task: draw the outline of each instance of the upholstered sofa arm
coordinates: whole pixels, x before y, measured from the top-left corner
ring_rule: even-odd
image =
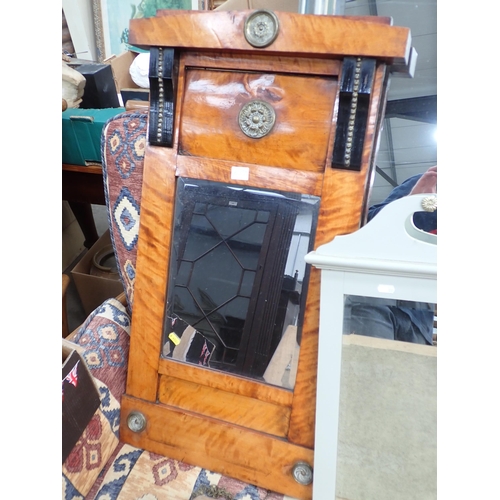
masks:
[[[97,488],[99,475],[113,454],[119,442],[119,428],[120,400],[125,388],[129,343],[130,319],[123,304],[115,299],[108,299],[89,316],[71,341],[80,347],[79,351],[95,381],[102,402],[62,466],[63,492],[63,499],[85,498],[92,490]]]

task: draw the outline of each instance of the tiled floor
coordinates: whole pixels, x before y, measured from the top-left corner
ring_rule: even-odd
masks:
[[[76,288],[72,280],[67,291],[66,302],[69,330],[70,332],[77,328],[86,319],[86,315],[84,311]],[[95,223],[98,234],[100,237],[108,228],[108,224],[106,208],[103,206],[93,205],[92,208]],[[85,254],[87,250],[83,251],[63,272],[71,276],[70,272],[78,262]]]

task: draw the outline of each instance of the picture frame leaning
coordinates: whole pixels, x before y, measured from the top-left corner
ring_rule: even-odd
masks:
[[[117,56],[126,51],[132,49],[128,42],[129,19],[150,17],[154,17],[157,10],[170,9],[199,10],[199,0],[130,0],[126,2],[122,0],[92,0],[92,8],[94,20],[94,28],[96,45],[97,57],[98,62],[102,62],[114,55]]]

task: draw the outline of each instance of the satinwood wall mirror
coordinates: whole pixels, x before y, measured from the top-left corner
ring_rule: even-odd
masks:
[[[319,272],[305,264],[304,255],[338,235],[355,231],[363,221],[374,165],[374,158],[390,72],[412,72],[412,53],[409,29],[392,26],[390,19],[306,15],[262,10],[217,12],[158,11],[157,17],[130,21],[130,44],[150,49],[150,90],[149,135],[145,158],[140,230],[127,387],[122,403],[120,434],[125,442],[298,498],[311,498],[314,448],[314,431],[319,318]]]

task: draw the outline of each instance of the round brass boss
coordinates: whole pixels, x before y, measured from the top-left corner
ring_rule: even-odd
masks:
[[[294,478],[299,484],[304,485],[308,485],[312,483],[313,479],[313,470],[311,466],[307,463],[302,461],[300,461],[293,465],[292,474]]]
[[[253,100],[243,106],[240,111],[238,120],[240,128],[245,135],[252,138],[259,138],[263,137],[269,133],[274,125],[275,121],[275,112],[272,106],[265,101],[257,100]]]
[[[246,19],[244,27],[244,36],[248,43],[254,47],[261,48],[268,46],[276,39],[279,29],[279,21],[276,15],[271,11],[262,9],[254,12]]]
[[[129,415],[127,419],[127,425],[131,431],[138,433],[143,431],[146,427],[147,421],[145,415],[138,411],[132,411]]]

